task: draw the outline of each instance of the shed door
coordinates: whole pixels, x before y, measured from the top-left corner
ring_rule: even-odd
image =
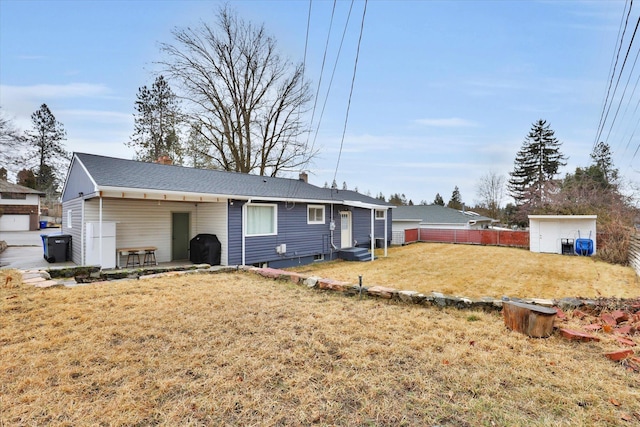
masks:
[[[344,211],[340,213],[341,219],[340,224],[341,222],[341,248],[348,248],[352,246],[352,223],[351,219],[352,219],[350,211]]]
[[[540,242],[539,247],[541,253],[561,253],[560,238],[560,231],[559,222],[555,221],[540,221],[539,226],[539,236]]]
[[[172,260],[184,260],[189,259],[189,238],[190,222],[189,213],[178,213],[174,212],[172,215]]]

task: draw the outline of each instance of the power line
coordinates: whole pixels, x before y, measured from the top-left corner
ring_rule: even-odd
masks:
[[[314,99],[314,103],[312,111],[311,122],[311,126],[313,126],[313,121],[314,121],[318,98],[322,81],[327,54],[333,23],[335,12],[336,4],[337,0],[334,0],[331,16],[330,23],[327,35],[321,68],[320,74],[318,82],[316,91],[316,95]],[[310,131],[307,135],[307,140],[305,146],[308,146],[310,135]],[[312,148],[314,145],[312,143]],[[315,138],[314,141],[315,144]]]
[[[333,81],[344,42],[353,6],[355,0],[352,0],[347,17],[342,36],[337,55],[334,64],[331,77],[328,85],[327,90],[321,112],[314,135],[312,146],[315,146],[316,139],[318,135],[320,127],[332,86]]]
[[[336,164],[336,168],[334,174],[333,181],[335,181],[339,167],[346,131],[347,126],[350,107],[356,75],[359,56],[360,47],[362,38],[365,19],[368,0],[365,0],[361,24],[360,32],[358,41],[355,61],[350,90],[346,112],[342,136],[340,146],[340,148]]]
[[[631,0],[629,9],[628,10],[619,44],[617,42],[617,52],[615,58],[615,62],[609,83],[601,115],[595,140],[594,139],[593,148],[594,148],[600,139],[604,126],[606,122],[611,105],[617,89],[617,83],[611,96],[611,101],[609,101],[609,97],[618,62],[621,49],[628,23],[629,18],[634,0]],[[620,75],[622,74],[623,65],[620,70]],[[606,107],[608,103],[610,107]],[[625,11],[626,9],[626,2],[625,4]],[[623,15],[624,17],[624,10]]]
[[[629,75],[621,96],[613,119],[611,123],[609,131],[605,140],[607,143],[613,127],[617,118],[618,113],[623,102],[625,97],[628,86],[630,80],[636,64],[638,58],[637,54],[633,66],[629,73]],[[628,47],[623,64],[621,68],[617,83],[616,84],[616,89],[621,76],[628,57],[639,26],[640,26],[640,16],[637,22]],[[638,53],[640,54],[640,49]]]

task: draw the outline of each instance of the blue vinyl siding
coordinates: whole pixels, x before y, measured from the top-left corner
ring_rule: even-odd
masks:
[[[330,236],[331,205],[325,205],[325,220],[323,224],[307,224],[307,203],[277,203],[278,221],[278,234],[274,236],[266,236],[246,237],[245,263],[249,265],[259,263],[268,263],[272,265],[292,265],[298,262],[302,264],[310,262],[314,255],[324,254],[326,259],[330,258],[331,251]],[[333,215],[336,225],[334,236],[334,242],[338,247],[340,243],[340,216],[339,212],[348,209],[352,211],[352,222],[353,238],[358,241],[359,246],[370,246],[371,209],[351,208],[340,205],[333,205]],[[242,264],[242,207],[245,201],[235,201],[233,205],[229,204],[229,220],[228,224],[229,242],[229,264]],[[384,236],[384,221],[375,220],[375,238]],[[391,213],[387,210],[387,219],[388,227],[387,240],[391,240]],[[282,244],[286,244],[286,254],[280,254],[276,253],[276,247]]]
[[[228,201],[228,261],[229,265],[238,265],[242,263],[242,207],[244,203],[239,201]]]
[[[274,236],[267,236],[245,237],[245,261],[247,265],[297,258],[312,257],[318,254],[326,254],[330,252],[329,207],[325,207],[325,222],[321,224],[307,224],[307,203],[277,203],[278,220],[278,234]],[[233,206],[229,205],[229,264],[242,264],[242,205],[245,203],[236,201]],[[275,247],[286,243],[287,249],[285,254],[278,254]]]

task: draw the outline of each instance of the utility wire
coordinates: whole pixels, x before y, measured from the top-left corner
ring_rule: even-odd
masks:
[[[339,60],[350,20],[350,16],[353,8],[354,0],[352,0],[347,17],[342,36],[337,55],[334,64],[331,77],[328,85],[327,90],[321,112],[314,135],[312,146],[315,146],[316,140],[325,110],[332,86],[333,81]]]
[[[638,58],[637,54],[631,70],[630,70],[628,78],[619,101],[618,106],[615,113],[608,132],[605,142],[608,142],[609,136],[617,118],[618,113],[623,102],[625,97],[628,86],[630,80],[636,64]],[[629,44],[621,70],[616,85],[616,90],[620,79],[621,75],[629,55],[635,36],[640,25],[640,16],[637,22]]]
[[[320,91],[324,69],[326,61],[327,54],[332,28],[335,12],[336,4],[337,0],[334,0],[333,5],[329,28],[327,34],[327,35],[321,68],[320,75],[317,86],[316,93],[313,106],[311,120],[311,126],[313,126],[317,104],[318,98]],[[308,146],[311,132],[307,133],[307,140],[304,146]],[[313,148],[315,145],[315,137],[312,146]],[[306,165],[310,159],[307,159]]]
[[[360,32],[358,41],[355,61],[350,90],[344,124],[339,153],[336,164],[336,168],[334,173],[333,182],[335,181],[339,167],[346,131],[347,126],[350,107],[356,75],[359,56],[360,47],[362,38],[365,19],[368,0],[365,0],[361,24]]]
[[[615,62],[611,74],[608,87],[606,93],[605,102],[604,102],[597,131],[596,133],[596,137],[593,144],[593,149],[596,146],[601,136],[605,121],[608,114],[607,103],[610,105],[609,101],[609,97],[614,78],[616,71],[623,40],[626,30],[630,13],[633,4],[633,0],[631,0],[621,37],[619,39],[619,43],[620,44],[616,43],[617,47],[617,52],[615,56]],[[612,100],[615,94],[615,90],[614,89],[614,93],[611,97]],[[626,9],[626,2],[625,4],[625,11]],[[607,111],[607,113],[605,116],[605,111]],[[624,10],[623,15],[624,17]],[[620,35],[620,29],[619,32]]]

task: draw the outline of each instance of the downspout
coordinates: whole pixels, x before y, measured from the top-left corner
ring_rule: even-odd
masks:
[[[85,215],[85,201],[84,196],[81,199],[81,216],[80,231],[81,243],[80,241],[81,247],[81,256],[80,261],[81,265],[86,265],[85,252]]]
[[[371,240],[370,244],[371,248],[371,261],[374,261],[375,257],[375,209],[371,208]]]
[[[103,232],[102,228],[103,218],[103,199],[101,195],[100,194],[99,203],[99,248],[100,264],[102,267],[103,261]]]
[[[334,233],[335,229],[334,214],[334,206],[332,202],[330,205],[330,248],[329,246],[330,252],[330,260],[333,260],[333,254],[334,248],[336,248],[334,244]]]

